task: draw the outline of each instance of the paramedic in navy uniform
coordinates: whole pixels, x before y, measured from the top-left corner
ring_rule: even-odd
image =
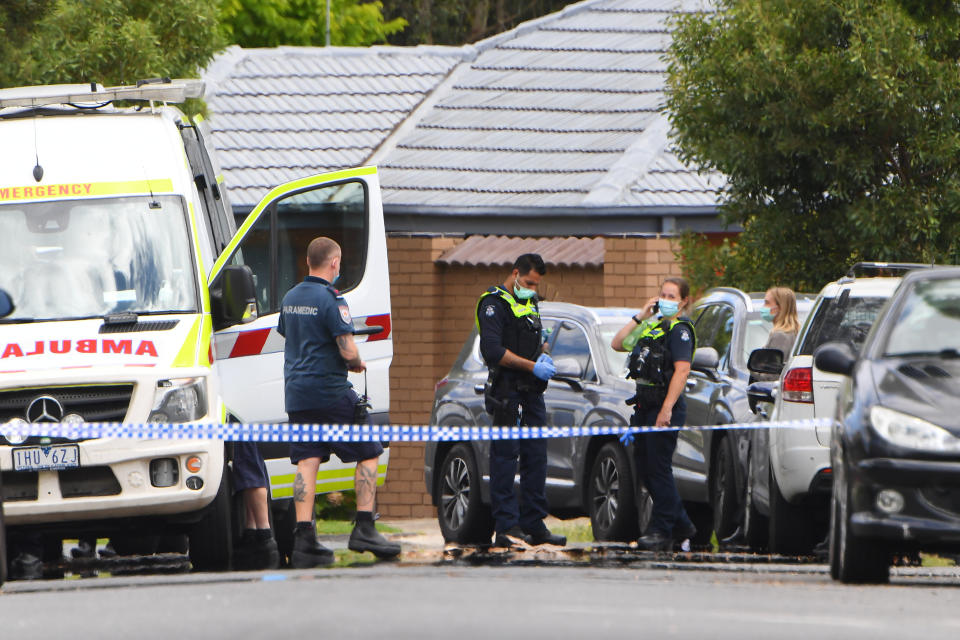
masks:
[[[283,297],[277,331],[286,338],[284,371],[285,387],[285,407],[291,423],[355,424],[359,420],[369,423],[369,416],[354,414],[359,400],[347,378],[347,371],[363,372],[366,366],[354,341],[352,320],[347,303],[332,283],[339,277],[342,255],[340,246],[330,238],[318,237],[311,241],[307,250],[308,276]],[[378,442],[303,442],[291,444],[291,462],[297,466],[294,484],[294,500],[297,519],[291,563],[292,568],[306,568],[333,563],[333,552],[317,541],[313,516],[318,466],[334,453],[344,462],[356,462],[355,481],[357,515],[347,548],[357,552],[370,551],[379,557],[395,557],[401,552],[400,545],[386,540],[374,527],[374,510],[378,460],[384,447]]]

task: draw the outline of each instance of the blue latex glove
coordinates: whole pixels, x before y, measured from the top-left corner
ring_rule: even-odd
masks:
[[[628,446],[634,442],[634,436],[633,432],[626,432],[620,436],[619,440],[624,446]]]
[[[556,372],[556,368],[550,356],[546,354],[541,354],[534,366],[533,372],[536,377],[542,380],[548,380],[554,376]]]

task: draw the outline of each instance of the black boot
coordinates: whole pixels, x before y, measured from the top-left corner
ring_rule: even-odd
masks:
[[[396,543],[389,542],[376,530],[372,512],[358,512],[354,527],[349,538],[348,547],[351,551],[360,552],[370,551],[379,558],[384,559],[397,557],[401,552],[401,546]]]
[[[259,570],[274,569],[279,566],[279,553],[276,541],[270,530],[246,529],[234,554],[234,567],[238,570]]]
[[[530,545],[530,536],[522,531],[519,526],[515,526],[505,531],[497,532],[495,536],[493,546],[496,548],[510,549],[515,547],[522,548]]]
[[[329,565],[334,562],[334,554],[332,550],[319,543],[316,538],[313,522],[308,523],[298,523],[294,533],[294,543],[290,563],[292,568],[298,569]]]
[[[642,536],[637,540],[638,546],[641,550],[658,551],[667,551],[672,549],[673,543],[673,538],[661,532],[652,532]]]
[[[527,539],[530,545],[535,545],[548,544],[560,546],[565,546],[567,542],[567,538],[563,535],[551,533],[545,526],[541,531],[534,533],[527,533]]]

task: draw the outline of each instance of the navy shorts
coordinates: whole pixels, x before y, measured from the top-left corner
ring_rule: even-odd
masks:
[[[298,442],[291,444],[290,458],[293,465],[304,459],[316,457],[322,462],[328,461],[332,452],[343,462],[354,462],[377,458],[385,451],[380,442]],[[339,400],[324,408],[288,412],[289,422],[296,424],[354,424],[354,407],[358,397],[351,388]]]
[[[263,457],[256,442],[233,442],[233,483],[235,492],[247,489],[265,487],[270,484]]]

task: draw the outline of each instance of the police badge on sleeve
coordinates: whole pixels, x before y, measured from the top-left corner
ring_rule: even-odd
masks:
[[[495,315],[495,310],[493,305],[487,305],[485,308],[485,314],[487,317],[491,317]]]
[[[350,312],[348,306],[344,305],[340,305],[339,310],[340,316],[345,324],[351,324],[352,320]]]

